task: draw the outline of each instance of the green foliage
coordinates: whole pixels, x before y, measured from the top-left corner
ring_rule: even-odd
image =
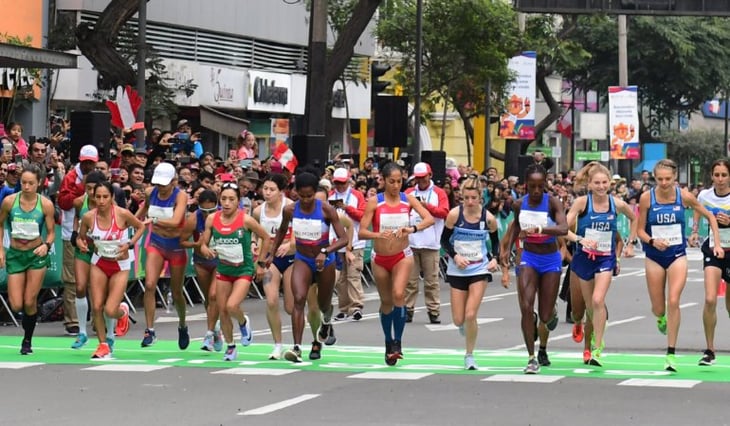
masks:
[[[716,159],[725,157],[725,151],[723,141],[724,137],[723,133],[716,131],[689,131],[685,132],[672,132],[661,136],[660,140],[667,142],[667,156],[680,163],[688,163],[693,160],[698,160],[703,171],[709,171],[711,165]]]
[[[703,102],[730,87],[730,51],[726,47],[730,41],[730,21],[718,18],[680,17],[630,17],[628,25],[628,54],[629,84],[638,86],[640,103],[645,108],[650,108],[659,121],[666,123],[680,111],[692,112],[700,109]],[[587,61],[571,61],[566,58],[556,58],[556,69],[567,79],[575,82],[578,87],[606,92],[608,86],[618,85],[618,63],[617,24],[615,18],[603,16],[583,16],[574,21],[566,21],[564,25],[574,25],[574,30],[567,35],[568,40],[586,49],[590,55]]]

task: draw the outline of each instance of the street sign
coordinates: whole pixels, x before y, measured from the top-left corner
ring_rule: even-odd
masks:
[[[616,15],[653,15],[676,16],[730,16],[730,6],[727,1],[716,0],[596,0],[513,0],[514,8],[520,12],[533,13],[581,14],[595,14],[602,13]]]
[[[606,161],[602,158],[605,156],[603,151],[575,151],[574,155],[576,161]]]

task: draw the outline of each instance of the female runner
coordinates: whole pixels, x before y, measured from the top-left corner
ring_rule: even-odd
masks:
[[[102,181],[95,186],[94,193],[96,207],[82,216],[76,245],[83,254],[91,251],[86,238],[93,240],[93,252],[91,262],[90,280],[93,321],[99,340],[99,344],[91,359],[111,359],[114,343],[114,332],[117,321],[122,322],[121,328],[128,329],[128,307],[124,307],[122,302],[127,285],[131,263],[128,252],[142,238],[145,224],[138,219],[128,210],[115,205],[113,199],[114,189],[109,181]],[[132,238],[127,237],[129,227],[135,228],[136,232]]]
[[[682,190],[676,185],[677,167],[673,160],[666,159],[658,161],[654,168],[654,175],[657,186],[642,194],[639,202],[638,237],[642,240],[646,256],[645,263],[647,285],[653,313],[657,319],[657,327],[662,334],[666,334],[668,343],[664,367],[666,371],[677,372],[675,351],[680,323],[680,297],[686,283],[688,269],[686,256],[685,217],[685,206],[692,208],[707,218],[715,241],[721,241],[716,218],[687,190]],[[724,258],[724,252],[720,244],[711,248],[714,256],[720,259]],[[668,285],[668,295],[665,294]]]
[[[406,322],[405,291],[414,262],[407,235],[426,229],[434,224],[434,219],[421,203],[412,195],[407,195],[401,191],[403,180],[403,170],[395,163],[388,163],[381,170],[385,191],[368,200],[358,233],[359,239],[373,239],[372,267],[376,284],[381,301],[380,308],[380,317],[385,339],[385,362],[389,365],[395,365],[398,359],[402,359],[402,337]],[[410,225],[409,216],[412,208],[424,219],[417,225]],[[368,229],[372,225],[372,231]]]

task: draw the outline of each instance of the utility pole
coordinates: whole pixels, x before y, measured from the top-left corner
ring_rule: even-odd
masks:
[[[325,84],[325,76],[327,61],[327,0],[313,0],[311,5],[308,61],[307,74],[307,84],[305,110],[305,134],[310,135],[325,135],[327,117],[325,117],[326,108],[325,104],[329,97],[326,91],[332,89]]]
[[[416,47],[415,70],[415,85],[414,108],[414,131],[413,135],[414,153],[416,153],[417,159],[420,162],[420,152],[422,151],[420,143],[421,106],[421,73],[423,49],[422,44],[422,30],[423,0],[417,0],[416,15]],[[446,108],[446,102],[443,107]]]
[[[138,42],[137,65],[137,90],[138,94],[143,101],[140,106],[137,112],[137,122],[145,123],[145,100],[146,92],[145,88],[146,60],[146,29],[147,13],[146,6],[147,0],[139,0],[138,23]],[[135,136],[137,147],[145,147],[145,130],[144,126],[140,129],[136,130]]]
[[[617,19],[618,23],[618,56],[619,86],[624,87],[628,86],[628,64],[627,41],[627,15],[618,15]],[[614,160],[614,173],[617,172],[628,179],[632,173],[631,166],[632,160]],[[609,151],[610,149],[610,140],[609,142]]]

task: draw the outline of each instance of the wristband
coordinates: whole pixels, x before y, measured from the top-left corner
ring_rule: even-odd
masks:
[[[416,225],[412,225],[413,230],[413,234],[414,233],[418,232],[418,229]]]
[[[655,240],[654,238],[650,238],[650,240],[648,242],[649,245],[653,247],[653,244]]]

